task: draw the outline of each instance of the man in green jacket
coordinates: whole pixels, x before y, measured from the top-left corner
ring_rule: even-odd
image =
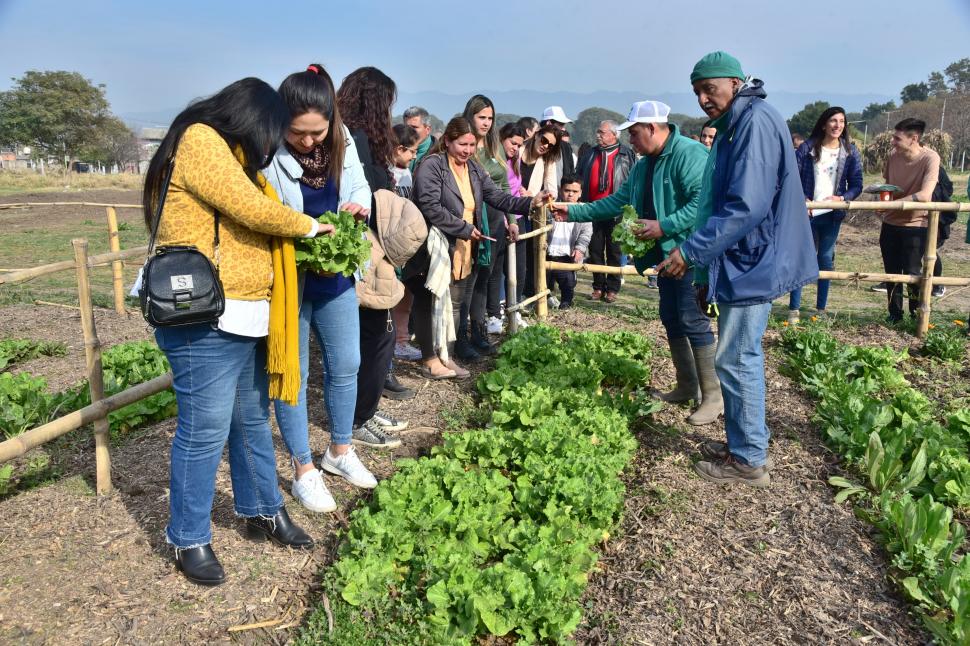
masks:
[[[627,120],[619,129],[629,129],[631,145],[642,157],[634,166],[624,184],[608,197],[586,204],[558,205],[557,220],[588,222],[612,218],[627,204],[633,205],[640,217],[637,237],[658,241],[646,256],[634,259],[639,272],[658,263],[687,239],[694,229],[708,151],[703,145],[680,134],[676,125],[668,123],[669,105],[656,101],[641,101],[633,105]],[[720,385],[714,369],[715,341],[708,318],[700,311],[690,277],[675,278],[660,276],[658,280],[660,295],[660,318],[666,330],[678,382],[672,391],[660,395],[663,400],[671,402],[699,401],[700,405],[688,418],[689,424],[700,425],[712,423],[723,411]]]

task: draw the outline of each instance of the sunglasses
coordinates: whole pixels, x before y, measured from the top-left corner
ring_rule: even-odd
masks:
[[[540,146],[551,147],[555,145],[555,140],[550,141],[550,140],[543,137],[544,138],[540,138],[539,143]]]

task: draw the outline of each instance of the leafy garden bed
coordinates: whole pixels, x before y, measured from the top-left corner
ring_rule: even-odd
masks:
[[[494,371],[482,375],[477,384],[491,421],[484,429],[452,434],[427,458],[401,461],[396,475],[380,484],[370,504],[355,511],[337,563],[324,578],[325,603],[315,611],[300,639],[301,643],[379,644],[390,643],[467,644],[482,635],[506,636],[522,643],[567,642],[582,618],[579,600],[597,560],[596,545],[608,540],[622,509],[624,487],[619,476],[634,454],[636,442],[628,428],[631,420],[651,414],[660,406],[646,394],[652,346],[644,337],[624,332],[563,334],[548,326],[533,326],[504,344]]]
[[[857,515],[873,524],[891,557],[892,577],[915,604],[926,626],[941,644],[970,644],[970,561],[961,554],[966,531],[953,513],[970,505],[970,409],[961,408],[940,412],[925,395],[912,388],[897,365],[907,359],[907,351],[842,344],[822,327],[790,328],[781,337],[788,356],[787,370],[818,400],[816,417],[826,441],[864,481],[862,485],[838,476],[829,480],[838,489],[837,502],[853,498]]]

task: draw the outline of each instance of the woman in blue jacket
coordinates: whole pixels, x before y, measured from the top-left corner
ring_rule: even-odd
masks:
[[[322,354],[324,399],[332,442],[320,462],[324,470],[362,488],[374,488],[378,482],[356,455],[352,442],[353,420],[357,395],[358,370],[360,366],[358,304],[353,277],[305,273],[300,276],[301,303],[299,328],[301,380],[298,402],[294,406],[278,400],[274,404],[277,422],[290,455],[294,470],[291,493],[304,507],[317,513],[336,510],[336,503],[313,462],[308,430],[307,385],[309,370],[309,339],[311,331],[315,334]],[[284,146],[276,153],[264,174],[285,205],[316,218],[328,211],[347,210],[359,217],[367,217],[371,203],[371,192],[351,134],[341,121],[332,80],[321,64],[311,64],[306,71],[290,74],[278,89],[293,116]]]
[[[830,107],[820,115],[809,138],[797,148],[796,157],[806,201],[851,201],[861,193],[863,186],[863,171],[859,152],[849,139],[845,111],[840,107]],[[844,210],[815,209],[809,211],[812,232],[817,252],[817,258],[820,270],[832,270],[834,266],[834,251],[840,228],[846,214]],[[816,306],[818,314],[824,314],[827,302],[829,286],[829,280],[818,280]],[[790,323],[798,323],[801,297],[801,287],[791,292],[788,319]]]

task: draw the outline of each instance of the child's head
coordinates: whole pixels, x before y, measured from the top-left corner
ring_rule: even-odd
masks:
[[[578,202],[582,192],[581,180],[574,174],[567,174],[562,177],[560,184],[560,195],[563,202],[574,203]]]
[[[418,145],[419,135],[416,129],[411,126],[404,124],[394,124],[393,129],[395,137],[395,142],[393,154],[393,161],[396,167],[401,168],[406,168],[415,157]]]

